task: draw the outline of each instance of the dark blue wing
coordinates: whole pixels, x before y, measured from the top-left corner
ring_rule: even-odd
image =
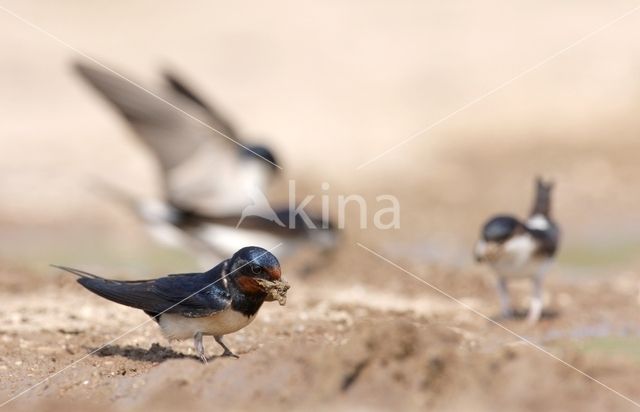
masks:
[[[230,304],[230,296],[223,285],[222,264],[205,273],[173,275],[153,280],[139,281],[118,281],[106,279],[71,268],[56,266],[62,269],[81,276],[78,282],[86,288],[96,294],[109,300],[128,306],[140,309],[153,316],[163,313],[175,313],[190,317],[204,317],[226,309]]]
[[[514,217],[506,215],[501,215],[492,218],[485,224],[482,230],[482,236],[485,241],[496,242],[501,243],[507,240],[519,232],[524,232],[525,230],[523,225],[519,220]]]

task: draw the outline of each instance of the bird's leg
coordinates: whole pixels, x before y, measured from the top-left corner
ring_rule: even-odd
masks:
[[[224,344],[222,336],[214,336],[214,338],[219,345],[224,349],[224,353],[220,356],[230,356],[235,358],[239,358],[239,356],[235,354]]]
[[[542,290],[543,276],[538,275],[533,278],[533,292],[527,318],[527,322],[530,324],[535,324],[540,319],[542,312],[543,304],[542,300],[543,296]]]
[[[498,285],[498,291],[501,307],[501,312],[502,318],[507,319],[513,317],[513,311],[507,285],[507,280],[503,277],[499,277],[497,287]]]
[[[203,342],[203,335],[201,332],[197,332],[194,336],[194,345],[198,356],[202,361],[202,362],[206,364],[207,363],[207,359],[205,354]]]

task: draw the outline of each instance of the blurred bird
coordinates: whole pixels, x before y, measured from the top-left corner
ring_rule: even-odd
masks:
[[[507,284],[509,280],[517,278],[527,278],[533,281],[533,292],[527,319],[530,324],[538,321],[542,313],[542,286],[545,274],[552,262],[558,248],[560,233],[559,228],[551,217],[551,194],[554,184],[538,178],[535,183],[536,194],[532,210],[527,220],[521,221],[512,215],[499,215],[491,218],[483,227],[480,240],[476,244],[474,254],[477,262],[487,262],[496,272],[498,279],[498,289],[503,317],[508,318],[514,315],[510,300]]]
[[[251,145],[239,136],[232,124],[210,105],[200,98],[176,75],[168,72],[163,74],[164,84],[160,91],[153,93],[112,72],[77,62],[75,66],[77,73],[100,93],[126,120],[138,137],[156,158],[160,167],[166,194],[173,206],[209,214],[213,209],[218,214],[235,213],[250,204],[249,192],[257,188],[265,194],[272,179],[277,175],[280,168],[271,149],[265,146]]]
[[[220,254],[241,247],[254,241],[261,245],[270,245],[270,247],[280,244],[276,252],[277,256],[288,257],[306,250],[319,256],[319,266],[325,264],[329,254],[335,250],[337,239],[336,231],[330,222],[324,221],[313,216],[307,216],[311,220],[306,222],[303,217],[291,213],[289,208],[269,211],[274,216],[246,215],[239,224],[239,216],[208,216],[182,209],[174,218],[174,225],[189,236],[203,242],[213,253]],[[305,266],[300,268],[301,272],[307,274],[316,268],[315,263],[305,262]]]
[[[162,175],[165,200],[136,199],[110,184],[101,181],[102,189],[122,200],[138,214],[156,240],[168,245],[185,247],[196,252],[202,262],[221,258],[248,244],[254,244],[267,248],[283,243],[276,253],[280,258],[285,258],[303,247],[309,246],[324,253],[333,249],[336,242],[336,234],[333,226],[314,217],[310,220],[319,224],[307,225],[287,209],[277,211],[271,208],[264,193],[280,168],[271,149],[265,146],[251,145],[239,136],[232,124],[173,73],[164,73],[164,85],[161,90],[153,94],[115,73],[78,62],[75,66],[76,72],[115,107],[158,161]]]
[[[79,276],[78,283],[97,295],[117,303],[142,310],[156,321],[160,327],[164,336],[169,340],[193,338],[197,355],[206,363],[206,358],[203,343],[203,336],[212,335],[216,341],[224,350],[223,356],[238,357],[223,343],[223,336],[238,331],[252,322],[264,301],[274,300],[263,285],[264,281],[284,284],[284,294],[289,287],[281,278],[281,269],[277,258],[266,250],[258,247],[246,247],[239,250],[230,258],[204,273],[177,274],[150,280],[132,281],[119,281],[107,279],[80,270],[62,266],[53,266]]]

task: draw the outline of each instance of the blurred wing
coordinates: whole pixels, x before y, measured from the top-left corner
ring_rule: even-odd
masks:
[[[228,188],[241,185],[233,180],[243,177],[241,155],[243,148],[233,141],[239,142],[236,134],[228,121],[223,118],[174,75],[166,75],[167,86],[162,95],[154,95],[112,72],[81,64],[76,64],[77,72],[108,100],[127,121],[141,139],[157,158],[163,171],[167,196],[169,201],[179,207],[213,211],[229,202],[225,197],[229,193]],[[246,205],[246,195],[242,203],[233,209]],[[180,110],[184,111],[196,119],[191,118]]]
[[[173,91],[177,94],[197,105],[207,112],[208,117],[212,122],[210,125],[223,134],[239,143],[244,144],[237,133],[231,122],[212,106],[194,92],[192,88],[188,87],[186,83],[173,72],[165,71],[164,74],[164,78]],[[218,134],[218,137],[225,137]],[[234,142],[228,142],[232,144]]]
[[[251,156],[244,152],[248,146],[242,141],[231,122],[200,96],[175,73],[165,71],[164,77],[175,100],[185,102],[188,107],[198,108],[205,113],[210,125],[214,126],[220,133],[212,133],[211,138],[204,142],[198,152],[191,156],[190,161],[175,170],[167,177],[169,197],[172,203],[180,208],[201,213],[223,215],[239,212],[251,203],[250,191],[257,189],[263,193],[267,191],[271,171],[268,163],[256,156]],[[233,151],[233,155],[228,153]]]
[[[507,215],[498,215],[486,222],[482,230],[482,238],[486,241],[501,243],[518,233],[524,232],[524,225],[515,217]]]
[[[184,162],[196,152],[206,136],[203,130],[195,126],[194,122],[159,98],[163,98],[172,104],[177,106],[175,102],[165,96],[153,95],[118,75],[102,69],[81,64],[75,66],[78,73],[106,99],[128,122],[140,138],[159,160],[161,167],[165,170],[169,170]]]

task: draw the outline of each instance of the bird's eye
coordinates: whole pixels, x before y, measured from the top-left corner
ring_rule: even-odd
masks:
[[[262,267],[258,266],[252,266],[251,269],[253,273],[257,275],[262,273]]]

